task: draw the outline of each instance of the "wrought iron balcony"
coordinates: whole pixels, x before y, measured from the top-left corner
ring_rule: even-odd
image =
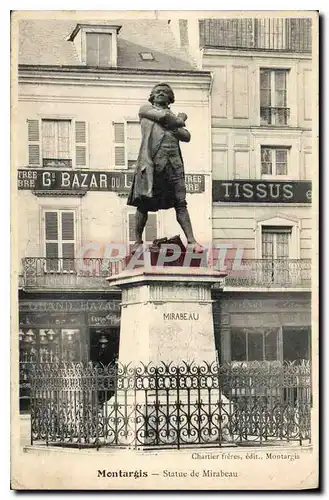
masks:
[[[28,289],[43,289],[55,290],[53,289],[91,290],[108,289],[108,284],[105,278],[118,273],[122,270],[122,262],[115,262],[109,259],[93,258],[75,258],[71,259],[63,258],[27,257],[22,260],[22,272],[20,278],[20,282],[23,288]]]
[[[262,18],[258,19],[252,18],[236,18],[234,19],[205,19],[199,21],[200,37],[200,47],[207,47],[275,51],[305,53],[311,53],[312,49],[312,20],[309,18]]]
[[[249,260],[243,260],[239,266],[233,261],[225,261],[228,274],[224,281],[224,287],[247,287],[270,288],[311,288],[311,259],[303,259],[253,260]]]
[[[261,124],[276,125],[288,125],[288,119],[290,115],[290,109],[285,107],[260,107]]]

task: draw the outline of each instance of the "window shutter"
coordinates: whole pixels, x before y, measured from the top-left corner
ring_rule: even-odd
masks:
[[[87,167],[87,125],[85,121],[75,121],[75,139],[76,147],[75,145],[76,153],[76,166]]]
[[[74,240],[74,213],[72,212],[62,212],[62,240]]]
[[[28,128],[28,164],[32,166],[40,166],[40,137],[39,124],[39,120],[27,120]]]
[[[63,271],[73,271],[74,269],[75,245],[74,216],[74,212],[63,211],[61,214],[61,231],[62,243]]]
[[[146,243],[152,243],[157,237],[157,214],[153,213],[149,213],[148,218],[143,235],[143,241]],[[130,213],[128,216],[128,235],[129,243],[135,242],[135,214]]]
[[[139,153],[140,146],[141,142],[141,137],[140,122],[127,122],[127,155],[128,167],[135,166]]]
[[[46,240],[58,240],[58,221],[57,212],[46,212],[45,215],[45,230]]]
[[[125,123],[113,123],[114,131],[114,141],[115,145],[114,149],[115,155],[115,160],[114,158],[116,168],[126,168],[126,162],[125,139]]]
[[[128,217],[128,236],[129,242],[134,242],[135,240],[135,214],[129,214]]]
[[[145,229],[145,241],[148,242],[153,242],[156,238],[157,240],[157,215],[153,213],[148,213],[148,218]]]
[[[45,212],[45,252],[47,260],[45,267],[46,271],[58,271],[58,259],[59,255],[58,240],[58,212]]]

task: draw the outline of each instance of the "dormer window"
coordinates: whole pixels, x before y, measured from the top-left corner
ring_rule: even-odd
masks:
[[[114,25],[104,25],[82,24],[78,24],[70,36],[68,41],[73,41],[82,63],[88,66],[103,67],[117,67],[117,36],[122,26]]]
[[[89,66],[111,66],[111,34],[97,33],[86,33],[86,64]]]

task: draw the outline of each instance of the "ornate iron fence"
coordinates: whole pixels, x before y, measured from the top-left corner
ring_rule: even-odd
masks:
[[[216,363],[197,365],[192,363],[149,365],[140,364],[136,367],[115,364],[106,366],[87,364],[39,364],[34,368],[31,379],[31,443],[77,447],[89,446],[170,447],[241,445],[261,445],[293,441],[310,443],[311,383],[310,363],[306,361],[300,364],[271,362],[234,363],[222,365]]]

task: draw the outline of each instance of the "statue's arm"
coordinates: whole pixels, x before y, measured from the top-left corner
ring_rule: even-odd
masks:
[[[190,142],[191,136],[190,132],[185,128],[181,127],[176,129],[172,132],[175,137],[179,140],[183,142]]]
[[[163,126],[171,130],[182,127],[186,124],[183,119],[176,116],[168,110],[156,108],[148,104],[146,104],[141,107],[139,111],[139,115],[140,119],[145,118],[158,123]]]

